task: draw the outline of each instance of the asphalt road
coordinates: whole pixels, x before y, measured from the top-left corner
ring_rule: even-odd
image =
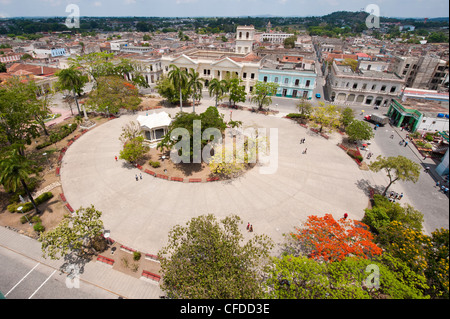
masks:
[[[0,290],[7,299],[118,299],[117,295],[98,287],[80,280],[77,286],[76,275],[73,280],[67,280],[67,274],[62,273],[58,270],[36,261],[4,247],[0,246],[0,267],[1,271],[0,278]]]

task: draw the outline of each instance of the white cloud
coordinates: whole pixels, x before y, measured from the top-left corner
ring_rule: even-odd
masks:
[[[135,4],[136,2],[136,0],[125,0],[125,4],[129,5],[130,4]]]
[[[199,0],[176,0],[176,4],[185,4],[194,3],[198,1]]]
[[[99,7],[103,5],[102,4],[100,1],[96,1],[94,4],[95,7]]]

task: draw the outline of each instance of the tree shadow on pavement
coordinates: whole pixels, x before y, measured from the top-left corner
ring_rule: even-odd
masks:
[[[358,188],[359,189],[363,191],[366,195],[370,197],[372,194],[373,191],[376,194],[382,194],[385,188],[385,186],[381,185],[371,185],[371,184],[368,180],[364,179],[360,179],[355,183]]]

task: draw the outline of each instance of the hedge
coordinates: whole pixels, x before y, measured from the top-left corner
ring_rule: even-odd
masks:
[[[37,148],[39,150],[51,145],[60,141],[72,133],[77,129],[77,123],[73,123],[69,126],[68,124],[61,126],[58,132],[55,132],[51,133],[48,140],[36,146],[36,150]]]
[[[19,212],[18,209],[21,205],[23,207],[20,211],[21,213],[25,213],[35,208],[31,202],[26,202],[28,203],[14,203],[8,206],[7,207],[8,211],[12,212],[10,213]],[[34,200],[37,206],[47,201],[53,197],[54,195],[50,192],[46,192],[41,195],[35,199]]]

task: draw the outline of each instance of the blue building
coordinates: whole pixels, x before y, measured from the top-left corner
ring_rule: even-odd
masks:
[[[272,69],[263,68],[259,70],[258,80],[262,82],[277,83],[279,86],[276,96],[280,97],[297,98],[302,98],[311,99],[313,96],[313,92],[316,86],[317,74],[312,70],[294,70]]]
[[[66,55],[66,51],[65,48],[55,48],[51,49],[51,56],[53,57],[64,56]]]

